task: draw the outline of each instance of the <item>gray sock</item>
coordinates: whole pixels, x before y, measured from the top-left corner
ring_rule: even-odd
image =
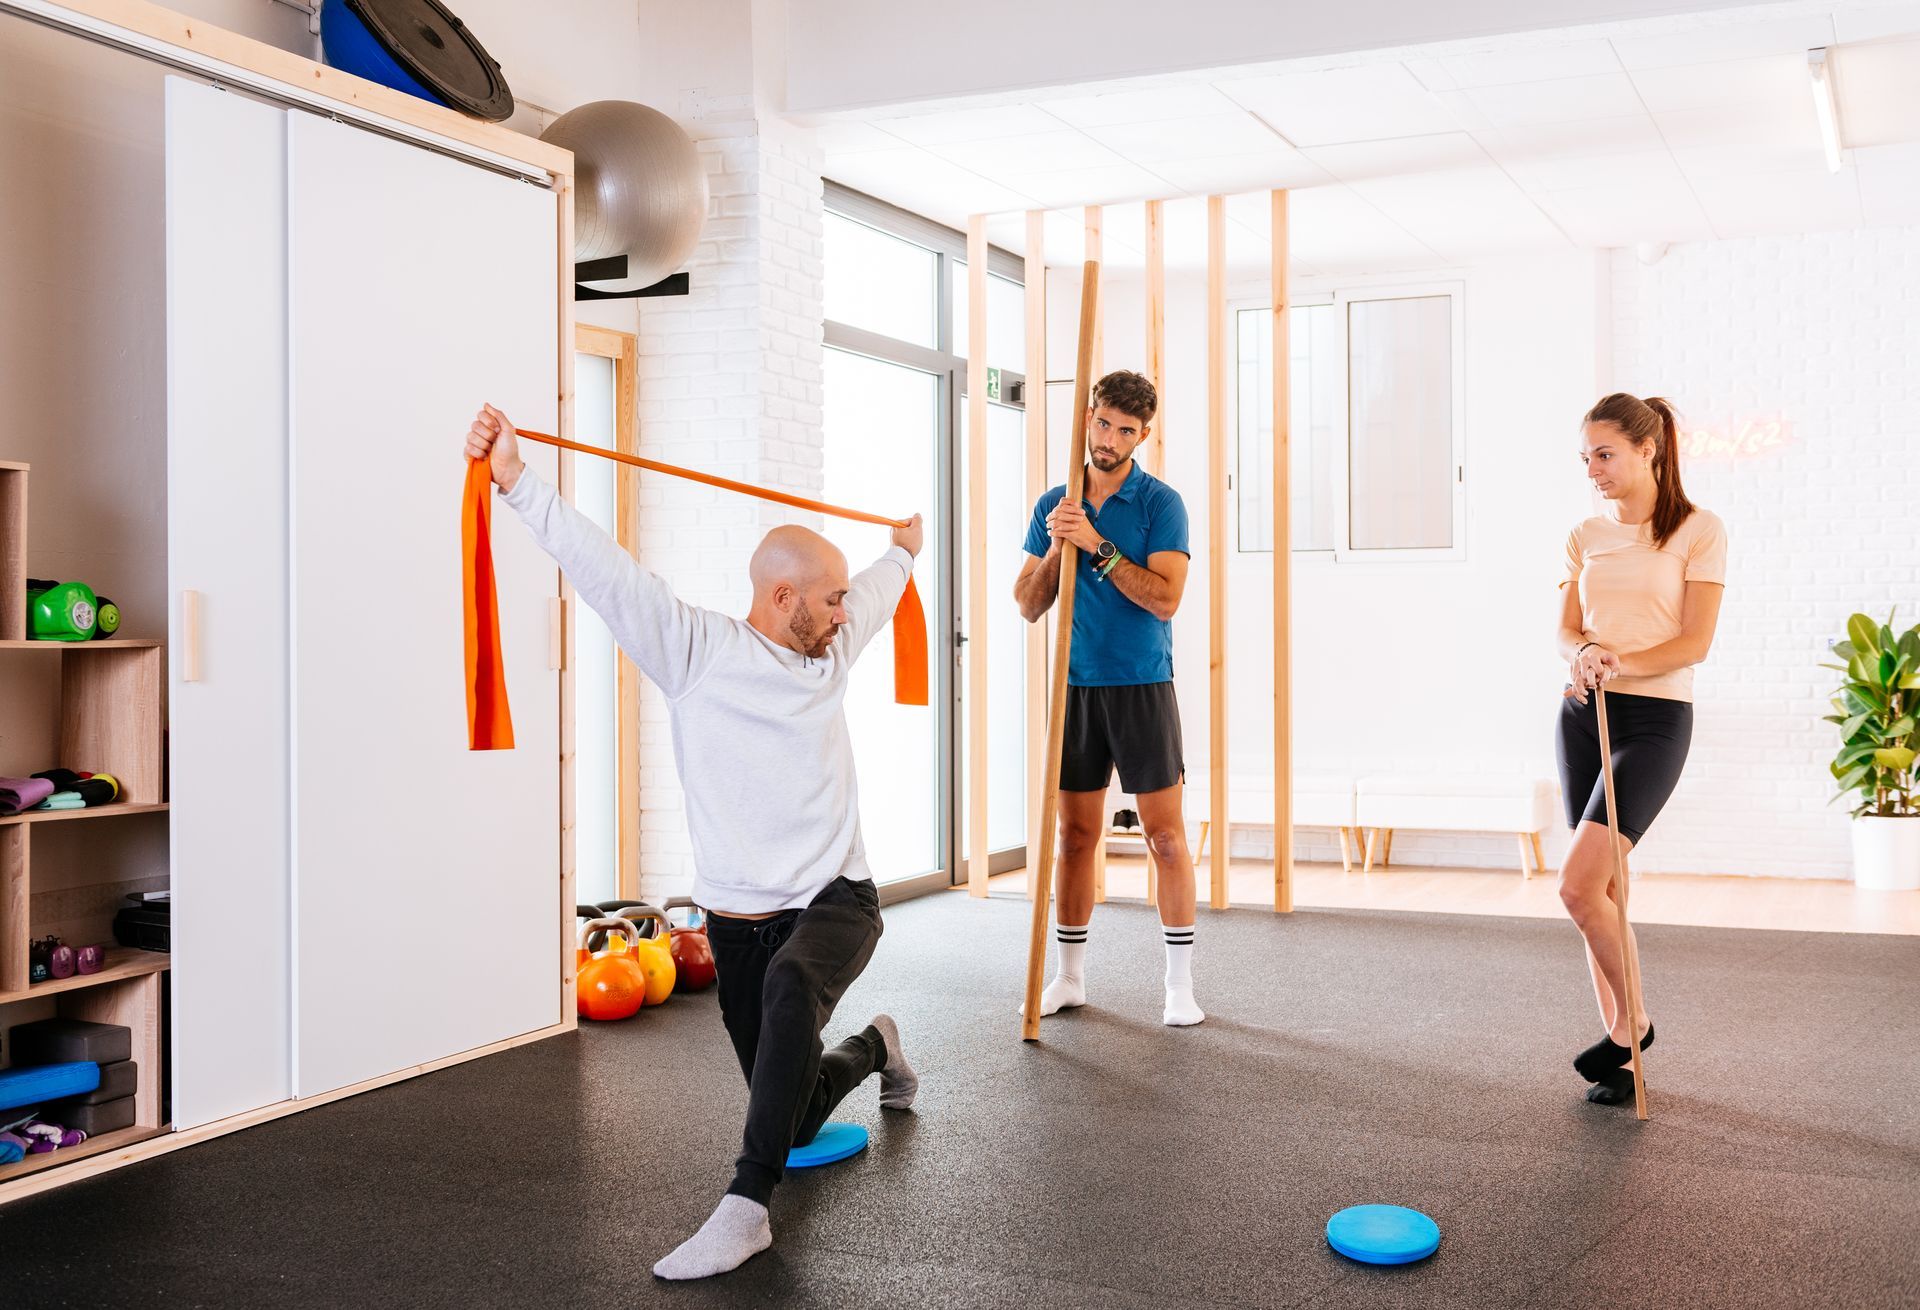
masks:
[[[682,1280],[706,1278],[734,1269],[755,1254],[770,1247],[772,1240],[767,1207],[741,1196],[728,1193],[698,1231],[653,1267],[653,1274],[661,1279]]]
[[[889,1015],[882,1014],[874,1017],[870,1025],[881,1034],[887,1053],[886,1063],[881,1067],[881,1107],[888,1109],[905,1110],[911,1107],[918,1090],[918,1076],[903,1056],[899,1031],[896,1021]]]

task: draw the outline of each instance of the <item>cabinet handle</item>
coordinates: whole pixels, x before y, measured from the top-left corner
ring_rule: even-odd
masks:
[[[549,602],[549,668],[556,671],[561,670],[564,663],[564,601],[558,597],[552,597]]]
[[[200,593],[194,590],[184,590],[182,594],[182,627],[183,669],[182,680],[189,683],[201,681],[200,617],[201,601]]]

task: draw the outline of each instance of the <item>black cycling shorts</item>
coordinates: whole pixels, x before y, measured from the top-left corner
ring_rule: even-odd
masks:
[[[1690,702],[1628,694],[1608,694],[1608,723],[1620,832],[1637,846],[1673,793],[1687,760],[1693,721],[1693,707]],[[1583,820],[1606,824],[1606,800],[1601,776],[1596,694],[1591,693],[1585,706],[1567,695],[1560,711],[1557,734],[1558,763],[1569,829]]]
[[[1060,787],[1064,791],[1106,791],[1116,765],[1123,789],[1132,796],[1155,793],[1184,781],[1184,759],[1180,719],[1172,681],[1151,684],[1068,688]]]

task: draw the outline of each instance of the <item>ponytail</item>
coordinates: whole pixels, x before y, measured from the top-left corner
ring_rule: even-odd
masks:
[[[1618,428],[1637,450],[1654,441],[1653,471],[1657,486],[1655,507],[1650,524],[1655,547],[1662,548],[1695,509],[1684,492],[1680,468],[1677,417],[1672,403],[1656,396],[1642,400],[1626,393],[1613,393],[1602,398],[1586,415],[1585,423],[1606,422]]]
[[[1659,397],[1648,397],[1644,403],[1659,417],[1661,429],[1653,465],[1658,489],[1652,525],[1655,548],[1663,547],[1693,511],[1694,507],[1685,494],[1681,477],[1677,417],[1671,402]]]

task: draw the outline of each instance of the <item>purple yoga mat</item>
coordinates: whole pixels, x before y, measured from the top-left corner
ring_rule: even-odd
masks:
[[[54,783],[48,780],[32,778],[0,778],[0,815],[14,815],[36,806],[54,792]]]

